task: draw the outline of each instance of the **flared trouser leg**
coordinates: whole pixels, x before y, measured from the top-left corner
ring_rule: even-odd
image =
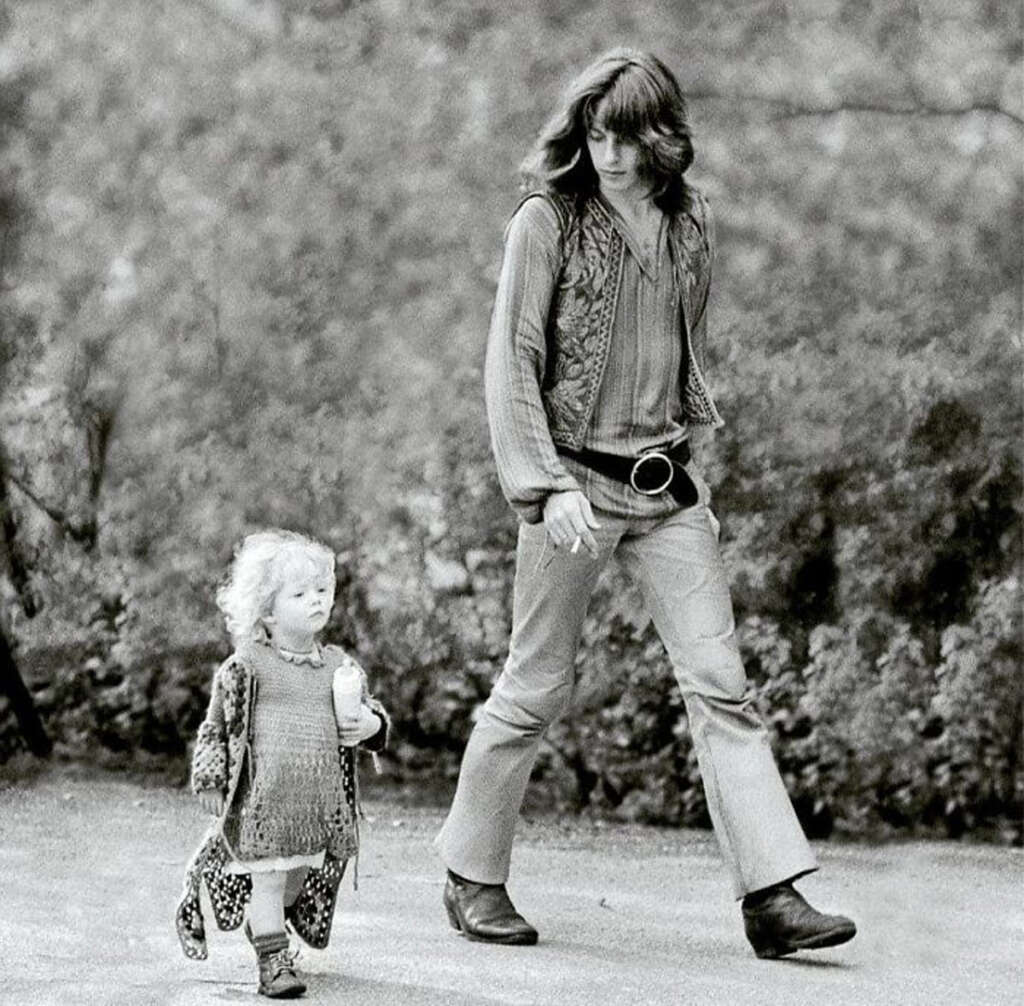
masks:
[[[479,883],[504,883],[508,877],[515,826],[543,733],[568,705],[574,685],[574,660],[589,599],[621,529],[621,523],[608,519],[596,534],[602,547],[599,559],[554,548],[541,524],[520,526],[513,604],[513,625],[507,661],[477,719],[466,748],[451,809],[435,844],[448,869]]]
[[[640,587],[646,605],[669,655],[684,699],[713,824],[737,896],[813,871],[817,867],[777,769],[766,731],[750,699],[736,641],[730,594],[709,509],[701,503],[663,520],[628,522],[601,514],[602,528],[596,533],[601,549],[598,559],[553,548],[541,524],[520,526],[509,657],[467,743],[453,804],[435,844],[449,869],[479,883],[504,883],[508,877],[515,826],[543,732],[569,704],[574,682],[574,660],[587,605],[601,571],[616,548]]]
[[[618,549],[639,588],[669,656],[684,700],[713,827],[731,876],[736,897],[815,870],[816,864],[778,770],[766,730],[752,702],[737,645],[730,594],[709,509],[701,504],[664,520],[642,534],[625,536]]]

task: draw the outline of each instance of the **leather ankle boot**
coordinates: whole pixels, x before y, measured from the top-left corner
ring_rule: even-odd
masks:
[[[814,949],[839,945],[853,938],[856,933],[856,926],[852,920],[842,915],[828,915],[815,910],[788,882],[744,897],[742,909],[746,935],[758,958],[775,959],[802,949]]]
[[[443,898],[451,926],[469,940],[509,945],[534,945],[538,939],[538,933],[516,910],[508,895],[504,884],[482,884],[467,880],[449,871]]]
[[[259,970],[259,994],[271,998],[295,998],[305,994],[306,986],[296,975],[294,968],[294,959],[288,948],[288,937],[284,932],[252,936],[251,931],[246,930],[257,955]]]

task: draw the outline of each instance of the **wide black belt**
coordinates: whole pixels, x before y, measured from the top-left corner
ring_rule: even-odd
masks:
[[[557,453],[575,460],[599,473],[620,482],[630,485],[638,494],[653,496],[667,490],[681,506],[688,507],[698,503],[699,494],[696,486],[684,467],[689,462],[691,455],[688,441],[684,440],[671,448],[645,451],[638,457],[628,457],[585,449],[575,450],[556,444]]]

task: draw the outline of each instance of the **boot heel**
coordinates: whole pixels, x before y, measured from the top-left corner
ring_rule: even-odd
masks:
[[[462,933],[462,926],[456,913],[450,905],[445,904],[445,907],[449,922],[452,928],[458,932]]]
[[[747,935],[757,958],[762,959],[777,959],[794,952],[794,948],[787,946],[775,938],[774,934],[762,932],[760,927],[753,927]]]

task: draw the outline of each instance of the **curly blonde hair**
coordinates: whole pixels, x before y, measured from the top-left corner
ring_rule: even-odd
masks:
[[[217,607],[223,612],[227,629],[236,645],[249,640],[261,642],[269,641],[269,635],[263,619],[271,610],[275,596],[283,584],[285,567],[296,558],[305,558],[319,571],[329,572],[333,579],[336,559],[333,551],[323,544],[297,532],[278,529],[272,529],[248,535],[236,550],[228,576],[216,594]]]

